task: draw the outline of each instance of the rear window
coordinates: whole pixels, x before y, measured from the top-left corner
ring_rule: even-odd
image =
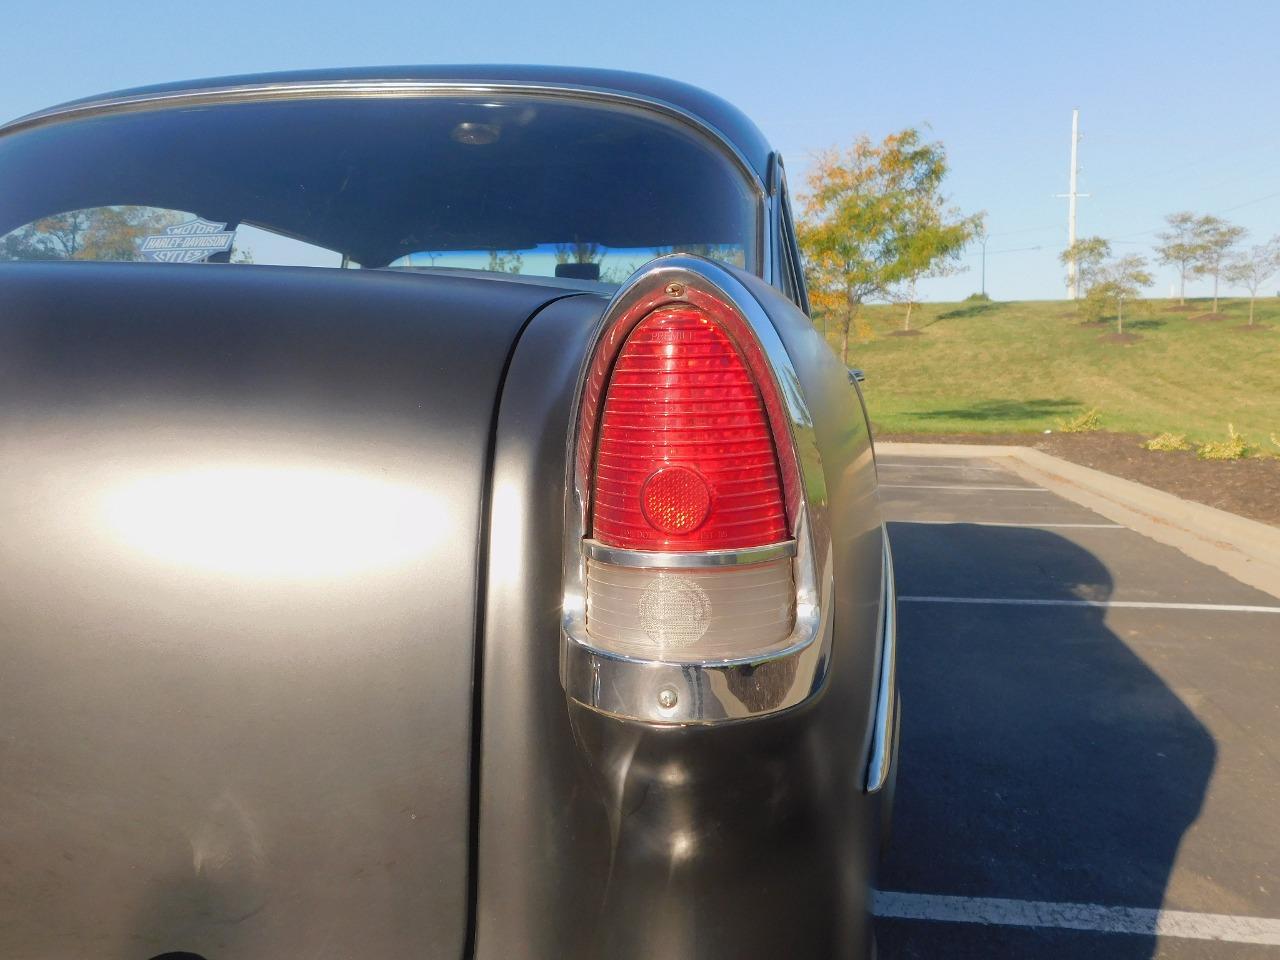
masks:
[[[695,252],[754,271],[759,212],[755,191],[731,159],[690,127],[641,110],[542,96],[262,101],[105,114],[18,130],[0,138],[0,260],[98,260],[486,270],[617,282],[653,257],[670,252]]]

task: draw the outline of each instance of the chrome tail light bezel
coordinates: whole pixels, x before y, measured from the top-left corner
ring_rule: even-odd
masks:
[[[568,697],[590,708],[622,718],[662,724],[714,723],[771,714],[796,706],[817,692],[825,679],[830,654],[832,621],[832,557],[826,488],[812,422],[794,366],[764,308],[744,283],[727,267],[693,255],[675,254],[656,259],[632,276],[609,303],[591,339],[575,398],[568,440],[562,614],[561,679]],[[596,424],[613,362],[633,327],[652,312],[665,306],[714,303],[725,318],[731,335],[763,390],[766,408],[779,450],[787,512],[793,540],[781,545],[697,553],[627,551],[588,540],[589,504]],[[681,569],[750,564],[788,554],[792,557],[795,598],[795,624],[785,642],[763,655],[718,660],[674,661],[631,656],[595,647],[587,628],[586,566],[589,555],[637,568]]]

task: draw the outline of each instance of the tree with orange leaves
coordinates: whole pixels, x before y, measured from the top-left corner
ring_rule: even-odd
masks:
[[[925,142],[917,129],[908,128],[877,143],[862,135],[843,153],[832,150],[820,155],[809,177],[797,236],[806,259],[806,276],[811,302],[818,312],[836,319],[841,337],[841,358],[848,365],[849,328],[858,324],[861,305],[872,298],[884,297],[954,263],[965,246],[981,231],[982,214],[965,217],[946,205],[940,189],[947,170],[945,151],[939,142]]]

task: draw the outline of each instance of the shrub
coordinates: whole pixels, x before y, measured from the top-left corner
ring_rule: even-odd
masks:
[[[1184,434],[1176,434],[1169,432],[1164,432],[1142,444],[1146,449],[1154,451],[1183,451],[1192,449]]]
[[[1068,419],[1057,421],[1060,432],[1066,433],[1089,432],[1101,429],[1101,423],[1100,412],[1095,408],[1086,411]]]
[[[980,302],[987,303],[991,302],[991,297],[987,294],[982,292],[978,292],[969,295],[965,298],[965,302]]]
[[[1228,439],[1220,441],[1208,441],[1197,448],[1197,458],[1204,460],[1236,460],[1244,458],[1249,455],[1251,448],[1245,439],[1235,431],[1233,424],[1228,424]]]
[[[1097,323],[1102,321],[1108,307],[1108,301],[1107,292],[1101,284],[1093,284],[1084,296],[1076,301],[1076,308],[1084,323]]]

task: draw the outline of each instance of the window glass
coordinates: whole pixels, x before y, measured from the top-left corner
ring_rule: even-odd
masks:
[[[463,269],[620,281],[655,256],[674,251],[692,251],[753,270],[759,211],[752,186],[727,155],[692,129],[643,110],[536,96],[472,98],[289,100],[117,113],[48,124],[0,136],[0,259],[109,260]]]

